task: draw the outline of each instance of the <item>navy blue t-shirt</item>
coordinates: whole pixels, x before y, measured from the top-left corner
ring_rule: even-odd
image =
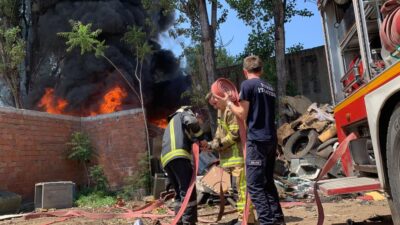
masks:
[[[263,80],[258,78],[246,80],[241,84],[240,100],[245,100],[249,102],[249,109],[247,119],[247,124],[248,128],[247,139],[253,141],[268,141],[272,140],[276,138],[275,119],[275,104],[276,94],[273,88],[270,84]]]

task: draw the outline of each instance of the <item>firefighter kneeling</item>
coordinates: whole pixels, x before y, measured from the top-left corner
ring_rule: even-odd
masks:
[[[161,158],[161,162],[164,169],[167,173],[168,178],[170,182],[174,187],[176,193],[175,196],[175,213],[177,214],[180,208],[190,184],[193,172],[193,168],[191,162],[192,157],[191,152],[191,144],[196,141],[203,141],[203,132],[200,126],[199,121],[189,107],[185,106],[176,111],[176,112],[168,117],[168,125],[163,136]],[[196,191],[193,191],[186,209],[181,219],[178,224],[183,225],[194,225],[197,221],[197,204]]]

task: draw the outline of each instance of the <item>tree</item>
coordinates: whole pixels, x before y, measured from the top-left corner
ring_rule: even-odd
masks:
[[[23,108],[21,97],[20,85],[21,81],[19,70],[20,66],[24,60],[25,56],[25,42],[21,36],[21,28],[19,27],[20,9],[20,1],[14,0],[2,0],[0,3],[0,76],[4,81],[11,93],[13,104],[16,108]]]
[[[142,89],[142,71],[143,63],[147,55],[151,53],[151,47],[146,41],[146,34],[136,27],[130,27],[123,40],[131,45],[131,49],[135,52],[137,57],[134,75],[139,84],[139,93],[138,93],[125,74],[105,55],[105,51],[107,48],[104,41],[100,41],[96,38],[101,34],[100,28],[92,32],[90,23],[85,25],[78,21],[70,21],[72,28],[72,32],[62,32],[57,34],[67,39],[66,44],[68,47],[66,52],[70,52],[76,48],[80,48],[81,54],[94,52],[96,57],[101,57],[111,64],[125,81],[132,91],[138,98],[142,108],[145,128],[148,154],[150,154],[150,148],[149,133],[147,125],[147,119],[144,105],[144,101]]]
[[[188,97],[192,105],[199,108],[205,108],[209,107],[209,111],[214,111],[207,101],[205,101],[205,97],[210,89],[207,79],[204,65],[204,61],[202,57],[202,53],[203,47],[199,44],[192,47],[186,47],[183,53],[186,59],[186,73],[190,74],[192,79],[192,89],[183,93],[182,97]],[[228,54],[227,50],[221,45],[215,49],[215,58],[216,68],[220,68],[235,65],[236,61],[236,58]],[[216,126],[215,120],[210,115],[210,127],[213,133],[215,132]],[[216,74],[217,79],[218,74]]]
[[[285,59],[285,52],[286,48],[285,43],[285,33],[284,24],[290,21],[292,17],[297,15],[304,16],[312,16],[312,12],[306,9],[298,10],[296,8],[296,0],[257,0],[253,1],[243,0],[227,0],[231,7],[237,10],[239,17],[245,21],[247,25],[254,27],[249,37],[249,44],[246,49],[247,53],[254,53],[260,55],[264,60],[268,60],[269,57],[275,56],[275,68],[277,76],[277,87],[278,97],[282,97],[286,95],[287,79],[287,75]],[[283,106],[279,100],[279,112],[283,112]]]
[[[150,0],[143,0],[144,5],[150,12],[152,8],[163,8],[165,13],[177,12],[177,17],[174,23],[174,29],[170,29],[169,32],[170,36],[175,39],[179,36],[182,36],[188,38],[192,41],[191,45],[195,46],[199,43],[202,47],[201,52],[202,59],[202,63],[199,64],[202,68],[203,73],[197,74],[205,77],[206,83],[205,90],[209,90],[215,79],[216,73],[215,50],[216,35],[215,35],[219,25],[225,21],[227,16],[227,10],[222,8],[222,6],[218,0],[173,0],[175,1],[162,0],[157,3]],[[209,111],[210,121],[216,121],[216,113],[209,105]],[[183,42],[181,45],[184,50],[186,47]],[[222,10],[219,17],[218,16],[218,10]],[[203,77],[199,77],[196,79],[203,79]],[[213,123],[211,127],[216,127]],[[210,13],[208,10],[210,8]]]
[[[209,21],[209,17],[208,13],[206,0],[187,0],[185,5],[185,1],[179,1],[182,3],[178,4],[178,8],[183,14],[180,15],[183,19],[185,14],[192,25],[198,25],[191,28],[195,30],[200,30],[200,32],[193,32],[194,34],[199,33],[201,34],[200,37],[191,37],[195,40],[199,38],[202,45],[202,51],[204,71],[207,82],[206,90],[210,90],[211,85],[215,80],[216,72],[215,53],[216,31],[220,23],[224,22],[227,15],[227,11],[223,11],[220,18],[217,18],[217,14],[218,8],[222,8],[221,4],[216,0],[210,0],[211,8],[211,21]],[[211,106],[207,104],[210,120],[211,128],[214,133],[216,126],[215,122],[217,118],[215,111],[213,110]]]
[[[74,160],[79,162],[83,164],[84,167],[87,180],[87,185],[90,186],[90,177],[88,167],[88,165],[87,165],[93,154],[93,150],[89,137],[85,134],[80,132],[76,132],[71,135],[71,141],[66,144],[70,147],[68,156],[68,159]]]
[[[143,64],[146,57],[152,53],[151,46],[147,43],[146,38],[146,33],[142,31],[139,27],[134,26],[128,28],[128,32],[124,36],[123,40],[130,45],[131,49],[137,57],[134,75],[139,84],[139,94],[140,102],[143,113],[147,144],[148,148],[149,157],[150,159],[150,147],[149,132],[147,123],[147,119],[143,95],[142,74]]]

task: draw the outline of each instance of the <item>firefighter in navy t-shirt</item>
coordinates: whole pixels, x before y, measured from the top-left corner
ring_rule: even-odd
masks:
[[[228,100],[227,94],[224,99],[233,113],[240,118],[246,121],[247,127],[247,141],[246,170],[247,188],[252,202],[256,209],[259,219],[260,225],[271,224],[285,224],[284,217],[279,201],[279,196],[274,181],[273,176],[274,166],[276,158],[276,142],[275,113],[275,101],[276,95],[272,86],[260,77],[263,71],[263,64],[259,57],[255,56],[249,56],[244,59],[243,67],[244,75],[248,79],[241,83],[240,98],[240,103],[238,107]]]

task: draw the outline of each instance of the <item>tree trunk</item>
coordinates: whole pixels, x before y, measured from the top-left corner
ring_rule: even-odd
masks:
[[[281,125],[284,121],[283,122],[284,117],[282,115],[283,110],[284,106],[281,100],[286,94],[287,79],[287,75],[285,59],[285,40],[284,19],[285,15],[284,10],[286,3],[286,1],[278,0],[274,0],[274,11],[275,33],[275,49],[276,71],[278,80],[277,84],[278,102],[279,121]]]
[[[91,181],[89,171],[87,164],[87,163],[86,161],[82,161],[83,166],[85,171],[85,175],[87,180],[87,187],[88,189],[91,185]]]
[[[12,102],[14,107],[19,109],[22,108],[22,104],[20,96],[19,81],[19,79],[14,77],[14,80],[12,76],[18,76],[18,74],[14,74],[15,72],[10,71],[6,71],[7,74],[4,77],[5,82],[10,92]]]
[[[204,0],[200,0],[198,1],[199,5],[199,13],[201,29],[202,37],[203,54],[205,66],[205,70],[207,75],[208,88],[213,83],[215,79],[215,61],[214,50],[215,40],[212,28],[209,23],[207,10],[206,5],[206,1]]]
[[[207,89],[211,89],[210,88],[215,79],[216,70],[215,67],[215,56],[214,52],[215,48],[215,34],[216,24],[217,17],[216,19],[217,11],[217,0],[212,1],[212,20],[210,25],[208,18],[207,8],[206,4],[206,0],[198,0],[199,15],[201,28],[203,52],[203,56],[206,76],[207,78]],[[212,132],[214,133],[216,129],[216,125],[214,121],[218,120],[217,119],[216,111],[211,108],[213,107],[208,106],[208,110],[210,119],[210,124]]]
[[[151,156],[150,139],[148,125],[147,120],[146,109],[145,109],[143,93],[142,86],[142,79],[143,61],[141,61],[140,64],[139,78],[136,73],[136,77],[138,77],[139,87],[140,98],[141,106],[143,112],[143,116],[145,129],[146,140],[147,144],[148,158],[148,164],[149,162],[148,169],[148,173],[151,174],[151,162],[150,164]]]
[[[22,109],[23,107],[20,97],[21,94],[19,90],[13,90],[12,93],[15,105],[16,108],[18,109]]]
[[[205,69],[205,64],[203,59],[205,59],[200,55],[196,55],[196,60],[199,66],[198,70],[199,74],[198,79],[193,79],[193,84],[196,88],[199,84],[202,89],[209,90],[209,87],[207,79],[207,75]],[[208,112],[209,123],[212,134],[215,134],[217,126],[216,120],[217,116],[216,110],[209,104],[207,102],[206,104]]]

